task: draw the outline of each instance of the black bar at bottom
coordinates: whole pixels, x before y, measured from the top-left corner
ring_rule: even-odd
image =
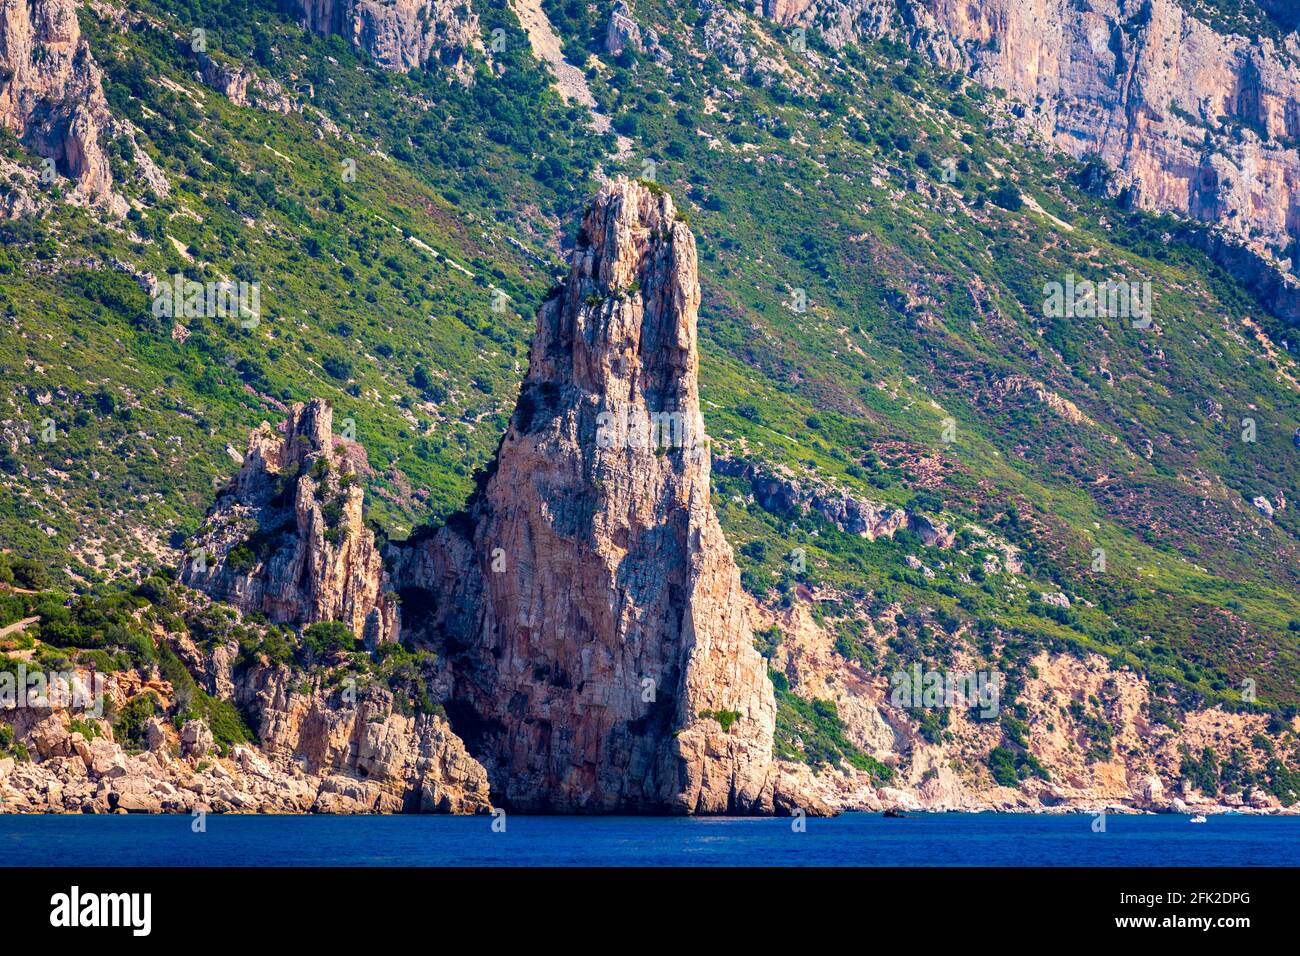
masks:
[[[210,946],[287,943],[337,946],[416,934],[434,950],[470,934],[489,944],[520,934],[537,945],[582,943],[584,950],[622,947],[637,939],[701,943],[711,935],[734,951],[742,934],[771,946],[776,934],[808,932],[818,939],[836,925],[879,945],[900,931],[918,943],[964,940],[973,945],[1017,938],[1079,941],[1101,937],[1185,940],[1194,935],[1224,946],[1260,930],[1277,934],[1294,927],[1296,870],[1171,868],[937,869],[667,869],[177,868],[137,869],[9,868],[0,871],[9,934],[57,941],[110,941],[128,946],[200,942]],[[148,935],[144,935],[144,896],[148,893]],[[118,926],[84,926],[86,922],[112,922]]]

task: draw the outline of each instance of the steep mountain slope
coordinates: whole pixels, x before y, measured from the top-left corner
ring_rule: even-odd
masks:
[[[20,482],[3,517],[10,539],[44,528],[57,535],[41,547],[42,533],[26,540],[47,559],[82,574],[175,547],[228,469],[222,445],[242,448],[248,430],[269,410],[283,411],[287,400],[327,389],[354,393],[338,407],[379,463],[374,480],[386,486],[376,505],[410,529],[413,517],[455,510],[468,490],[470,471],[496,440],[479,432],[480,421],[502,415],[487,432],[499,434],[510,385],[520,371],[529,315],[548,280],[550,255],[552,222],[496,224],[494,199],[515,183],[520,202],[553,206],[556,195],[533,179],[532,147],[568,120],[555,108],[553,129],[525,126],[522,117],[540,97],[555,105],[536,76],[517,67],[492,88],[449,88],[441,77],[426,81],[445,100],[438,115],[416,111],[423,94],[414,79],[386,94],[352,73],[360,64],[342,48],[311,46],[318,58],[311,78],[297,72],[253,83],[270,91],[249,94],[258,106],[240,108],[194,82],[195,55],[174,42],[185,26],[142,18],[103,22],[85,16],[116,109],[138,120],[175,191],[164,200],[139,176],[116,177],[137,210],[118,221],[52,206],[53,222],[30,216],[6,224],[6,251],[28,250],[5,264],[13,366],[31,381],[33,401],[52,415],[20,416],[34,439],[47,416],[59,423],[45,463],[27,473],[64,484],[55,474],[84,458],[98,486],[95,494],[70,493],[65,510],[46,507],[44,491]],[[154,282],[172,270],[203,283],[227,278],[260,286],[258,325],[218,315],[155,315],[151,300]],[[408,158],[433,132],[446,161],[418,176],[388,150]],[[364,128],[342,130],[312,103],[327,98],[332,110],[357,117]],[[6,474],[23,446],[15,416],[8,415]],[[281,55],[288,62],[307,39],[283,24]],[[430,182],[459,200],[463,189],[480,211],[457,214]],[[331,84],[318,75],[329,55],[346,64]],[[132,531],[108,540],[78,531],[98,527]],[[43,327],[14,325],[18,311],[45,318]],[[215,28],[208,35],[208,57],[224,57]],[[73,361],[66,361],[60,328],[73,332]],[[318,339],[319,316],[328,312],[329,339]],[[58,268],[26,269],[29,255]],[[572,155],[591,157],[595,147],[579,142]],[[449,379],[446,368],[473,369],[473,375]],[[418,121],[419,129],[390,119],[399,112]],[[35,167],[34,157],[11,145],[14,156]],[[479,164],[480,148],[500,158]],[[444,138],[442,116],[454,125]],[[513,49],[527,50],[519,32]]]
[[[904,785],[951,796],[950,773],[974,794],[1007,780],[1033,792],[1036,762],[1081,794],[1130,792],[1146,775],[1208,787],[1201,750],[1216,751],[1214,785],[1288,797],[1296,743],[1298,593],[1296,317],[1265,258],[1286,255],[1293,157],[1285,23],[1241,41],[1196,6],[1093,4],[1081,19],[1042,7],[1062,39],[1019,25],[1015,38],[1065,53],[1051,63],[1007,49],[1003,6],[926,4],[777,5],[758,18],[739,4],[640,2],[617,28],[603,4],[541,4],[612,132],[598,133],[586,108],[563,102],[509,10],[476,6],[484,43],[463,53],[468,68],[387,69],[343,36],[308,35],[264,5],[228,4],[203,15],[209,70],[186,42],[197,20],[177,3],[81,11],[89,52],[105,73],[108,108],[139,132],[109,163],[149,158],[165,174],[169,196],[130,174],[112,180],[134,209],[123,220],[60,203],[38,187],[40,141],[6,142],[6,161],[24,170],[8,204],[36,210],[3,225],[4,411],[2,542],[80,586],[178,561],[234,451],[258,423],[319,394],[366,457],[358,466],[382,545],[460,509],[508,423],[531,313],[545,298],[593,177],[622,169],[672,192],[700,242],[700,406],[714,446],[713,500],[749,591],[767,607],[756,642],[776,673],[776,750],[825,767],[890,766]],[[927,671],[987,670],[1005,678],[1000,715],[968,726],[964,710],[895,707],[880,684],[916,662]],[[260,321],[153,314],[153,285],[178,269],[191,279],[260,282]],[[1150,201],[1256,235],[1259,260],[1233,259],[1185,221],[1139,211]],[[1121,308],[1098,310],[1084,282],[1137,285]],[[1090,694],[1069,661],[1079,662],[1112,690]],[[1116,28],[1096,49],[1075,19]],[[1078,156],[1099,153],[1120,170],[1055,153],[1043,133]],[[1177,59],[1156,52],[1186,34]],[[1198,183],[1215,170],[1214,202]]]
[[[1295,255],[1297,187],[1300,182],[1300,41],[1279,12],[1277,23],[1252,3],[1238,4],[1240,18],[1214,17],[1214,5],[1176,0],[1101,0],[1081,4],[1065,0],[988,0],[979,4],[956,0],[794,0],[764,3],[764,14],[780,25],[820,29],[832,45],[886,35],[898,36],[944,67],[969,74],[985,86],[1005,90],[1029,125],[1078,158],[1097,156],[1118,173],[1108,187],[1127,204],[1149,209],[1174,210],[1218,224],[1290,258]]]
[[[329,407],[319,401],[293,407],[279,437],[266,425],[252,433],[242,471],[208,517],[212,530],[186,560],[180,579],[254,618],[301,627],[310,671],[308,690],[289,691],[290,669],[273,659],[264,635],[236,678],[230,663],[243,650],[238,642],[198,649],[193,616],[180,637],[166,631],[163,645],[180,649],[188,667],[213,675],[212,694],[259,722],[259,740],[273,758],[300,758],[318,781],[275,774],[245,747],[233,752],[239,767],[263,778],[254,797],[222,791],[222,802],[273,809],[411,809],[467,812],[482,808],[481,783],[491,773],[494,794],[511,809],[524,811],[725,813],[826,812],[796,768],[773,761],[774,694],[763,659],[755,648],[738,571],[709,502],[708,467],[697,397],[696,311],[699,293],[693,238],[665,194],[622,180],[603,189],[587,211],[566,289],[541,307],[529,376],[466,536],[451,527],[424,541],[388,549],[398,593],[390,592],[369,532],[359,526],[362,496],[346,453],[335,448]],[[42,700],[32,727],[23,708],[11,734],[31,740],[41,757],[71,760],[23,779],[56,809],[115,808],[125,795],[99,763],[124,766],[120,748],[95,754],[87,741],[106,729]],[[420,598],[405,615],[416,645],[436,647],[443,663],[432,673],[419,657],[417,674],[451,686],[444,699],[454,725],[469,732],[473,761],[440,712],[403,724],[394,714],[391,682],[358,705],[354,675],[341,695],[324,692],[341,674],[327,668],[361,636],[377,661],[395,648],[399,599]],[[166,757],[168,725],[157,718],[139,665],[129,671],[140,693],[113,704],[127,712],[143,701],[152,762],[138,762],[129,809],[189,809],[209,788]],[[177,702],[173,722],[184,756],[206,758],[211,748],[183,746],[210,733],[202,719],[181,721],[189,705]],[[78,667],[74,681],[93,683],[95,674]],[[70,775],[83,778],[59,801]],[[346,769],[357,782],[339,783]]]

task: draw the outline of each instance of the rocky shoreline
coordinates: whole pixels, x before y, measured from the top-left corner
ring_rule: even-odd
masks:
[[[366,702],[346,710],[302,709],[275,713],[263,725],[283,742],[292,738],[292,748],[234,745],[222,757],[204,720],[188,720],[178,731],[157,716],[146,724],[147,750],[131,753],[115,740],[108,720],[80,718],[72,730],[72,715],[65,711],[19,711],[14,726],[30,759],[0,758],[0,812],[109,813],[113,812],[192,813],[486,813],[491,810],[485,772],[467,753],[441,716],[408,717],[383,709],[382,703]]]
[[[351,759],[313,773],[305,757],[266,752],[250,745],[236,745],[223,757],[217,753],[210,730],[202,720],[187,721],[178,733],[164,721],[153,717],[147,727],[148,750],[130,754],[114,739],[108,721],[78,718],[78,727],[93,729],[94,737],[70,728],[72,713],[61,710],[22,710],[16,722],[31,759],[0,758],[0,813],[84,813],[381,814],[412,813],[486,814],[492,812],[485,773],[463,750],[441,717],[361,720],[358,739],[344,747]],[[872,786],[861,774],[834,770],[812,775],[806,766],[789,769],[812,794],[816,816],[846,812],[1084,814],[1187,814],[1300,815],[1300,805],[1284,807],[1263,791],[1214,799],[1192,792],[1167,797],[1159,778],[1144,779],[1130,801],[1096,798],[1047,783],[1028,792],[1002,788],[991,798],[959,801],[936,800],[914,790]]]

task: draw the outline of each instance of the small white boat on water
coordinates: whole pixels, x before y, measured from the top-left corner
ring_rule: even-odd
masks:
[[[1202,814],[1198,814],[1191,818],[1190,822],[1196,824],[1203,824],[1208,822],[1206,816]]]

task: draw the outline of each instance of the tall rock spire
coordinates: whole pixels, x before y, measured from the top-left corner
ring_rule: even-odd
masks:
[[[396,638],[398,627],[397,609],[385,591],[383,563],[363,513],[363,490],[346,448],[337,448],[332,431],[332,409],[321,399],[293,406],[281,434],[265,422],[252,432],[241,471],[208,515],[203,532],[196,536],[180,572],[181,582],[248,611],[264,612],[272,621],[302,624],[340,620],[372,645]]]
[[[748,600],[710,500],[710,459],[699,408],[696,327],[700,296],[694,238],[664,191],[622,179],[604,186],[587,210],[566,283],[540,308],[529,368],[511,423],[466,515],[389,550],[387,574],[362,515],[362,494],[352,450],[332,437],[330,408],[320,400],[294,407],[281,434],[266,424],[253,432],[239,477],[219,498],[180,573],[182,582],[271,619],[297,624],[339,619],[374,642],[394,639],[399,625],[390,586],[402,594],[402,631],[439,651],[435,690],[456,732],[487,771],[495,802],[520,810],[569,812],[716,813],[826,812],[797,773],[772,760],[776,707],[764,660],[753,647]]]
[[[623,179],[604,186],[587,210],[566,284],[540,309],[529,371],[497,460],[462,532],[448,530],[409,561],[439,595],[441,625],[452,646],[453,716],[487,767],[500,800],[518,809],[590,812],[762,813],[792,802],[777,793],[772,751],[776,704],[763,659],[755,650],[738,572],[709,499],[709,459],[698,403],[696,330],[699,293],[695,239],[663,191]],[[474,570],[446,590],[462,561]]]

